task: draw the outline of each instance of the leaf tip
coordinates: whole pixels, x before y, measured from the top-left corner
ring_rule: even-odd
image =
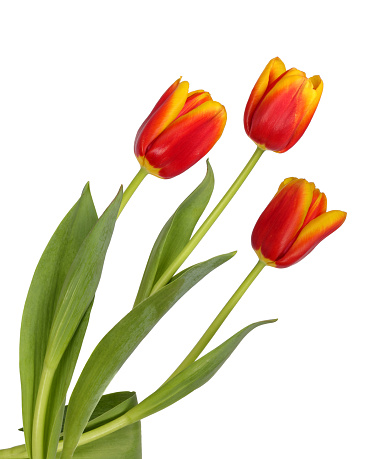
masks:
[[[90,182],[88,181],[85,185],[82,191],[82,195],[83,194],[86,192],[90,192]]]
[[[209,161],[209,159],[207,159],[206,162],[207,168],[206,177],[210,176],[210,177],[212,176],[213,181],[214,179],[214,175],[212,167]]]

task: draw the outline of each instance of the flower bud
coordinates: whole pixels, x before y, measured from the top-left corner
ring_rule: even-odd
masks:
[[[288,178],[282,182],[277,193],[257,221],[252,234],[252,246],[260,259],[270,266],[281,268],[289,267],[302,259],[307,255],[324,239],[342,225],[346,218],[346,213],[338,210],[326,212],[327,202],[325,194],[315,187],[314,183],[308,182],[304,179]]]
[[[323,89],[323,82],[319,76],[307,78],[305,73],[294,68],[287,71],[283,62],[277,57],[270,61],[260,76],[252,91],[246,106],[244,116],[244,126],[247,134],[262,150],[270,150],[280,153],[287,151],[299,140],[307,128],[317,108]]]
[[[213,101],[209,93],[201,90],[188,93],[189,86],[188,82],[180,82],[179,78],[162,96],[138,131],[135,141],[135,154],[141,166],[151,174],[161,178],[172,178],[184,172],[207,154],[221,136],[226,123],[226,110],[220,103]]]

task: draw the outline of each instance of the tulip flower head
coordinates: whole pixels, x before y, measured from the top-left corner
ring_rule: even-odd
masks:
[[[283,62],[277,57],[269,62],[260,76],[252,91],[246,106],[244,116],[244,126],[247,134],[262,150],[270,150],[280,153],[286,152],[299,140],[307,128],[317,108],[323,89],[323,82],[319,76],[307,78],[305,73],[294,68],[287,71]]]
[[[252,246],[260,259],[269,266],[280,268],[288,267],[298,262],[311,252],[320,242],[342,225],[346,217],[346,212],[335,210],[327,212],[327,200],[325,194],[320,192],[313,183],[308,182],[304,179],[288,178],[282,182],[278,191],[258,220],[252,234]]]
[[[161,178],[172,178],[182,173],[193,165],[209,152],[220,137],[226,124],[226,110],[220,103],[213,101],[209,93],[201,90],[188,93],[189,83],[178,78],[162,96],[138,131],[135,141],[135,154],[141,166],[151,174]]]

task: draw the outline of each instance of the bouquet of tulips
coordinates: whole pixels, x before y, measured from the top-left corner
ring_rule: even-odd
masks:
[[[327,212],[327,198],[312,182],[292,177],[283,180],[269,204],[256,222],[252,235],[252,246],[259,260],[213,321],[201,338],[170,377],[148,397],[138,403],[135,392],[105,393],[107,387],[127,359],[158,322],[186,292],[212,271],[233,257],[234,253],[223,254],[184,269],[179,269],[231,200],[266,150],[282,153],[287,151],[300,139],[310,122],[321,98],[323,83],[319,76],[307,78],[305,73],[294,68],[288,70],[278,57],[268,63],[255,85],[247,103],[244,116],[245,132],[256,143],[256,150],[236,180],[200,227],[195,230],[198,221],[209,202],[214,186],[214,175],[209,162],[204,180],[181,204],[163,227],[151,251],[133,307],[99,342],[86,363],[68,402],[66,397],[88,324],[106,255],[116,223],[128,201],[148,174],[167,179],[180,175],[208,153],[222,135],[226,122],[226,110],[204,90],[190,92],[188,83],[179,79],[168,88],[139,129],[135,139],[135,154],[141,168],[125,191],[121,188],[104,213],[98,218],[88,184],[53,234],[36,268],[24,307],[20,340],[20,370],[22,394],[23,427],[25,444],[0,451],[0,458],[63,459],[77,458],[108,459],[141,459],[141,420],[175,403],[210,380],[249,332],[261,325],[272,323],[277,319],[266,320],[248,325],[214,349],[202,356],[204,349],[253,281],[266,266],[284,268],[299,262],[323,240],[343,224],[347,213],[336,210]]]

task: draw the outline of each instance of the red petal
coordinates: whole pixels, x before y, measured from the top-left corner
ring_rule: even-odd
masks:
[[[184,106],[180,113],[179,113],[177,118],[179,118],[195,108],[196,108],[201,105],[205,102],[209,101],[213,101],[209,93],[202,90],[200,90],[189,93]]]
[[[174,121],[183,107],[187,98],[189,85],[188,82],[179,83],[178,79],[163,95],[150,114],[141,126],[137,133],[135,141],[135,153],[137,157],[141,157],[145,155],[146,150],[149,144],[159,135],[163,132],[166,127]]]
[[[327,208],[327,199],[324,193],[321,193],[317,187],[314,191],[313,195],[313,199],[305,219],[303,226],[304,227],[312,220],[314,219],[323,213],[326,212]]]
[[[338,210],[324,213],[308,223],[302,230],[293,244],[286,254],[280,259],[276,261],[275,266],[281,268],[288,267],[298,262],[311,252],[321,241],[340,227],[346,219],[346,213]]]
[[[157,175],[163,178],[171,178],[182,173],[193,165],[207,153],[214,145],[220,137],[225,126],[226,120],[226,112],[224,107],[220,103],[212,101],[208,101],[174,121],[162,134],[157,137],[147,150],[146,154],[146,158],[149,164],[159,171]]]
[[[283,74],[286,70],[284,63],[277,57],[269,62],[263,71],[256,83],[251,93],[245,109],[244,118],[244,124],[246,133],[249,135],[252,118],[254,112],[257,106],[269,87],[279,76]]]
[[[249,135],[254,142],[272,151],[281,151],[288,143],[292,137],[304,114],[304,107],[299,96],[308,80],[302,73],[293,69],[293,71],[286,72],[267,93],[258,106],[255,111],[253,117]]]
[[[323,82],[319,76],[314,76],[309,79],[303,90],[299,95],[300,103],[299,101],[300,109],[303,113],[303,115],[300,120],[289,141],[283,149],[277,152],[282,153],[288,150],[295,145],[296,142],[301,138],[308,126],[316,110],[320,100],[322,94],[323,88]]]
[[[252,247],[258,254],[261,253],[261,259],[274,261],[283,255],[293,241],[298,232],[302,226],[311,203],[313,195],[313,188],[312,184],[303,179],[293,179],[282,188],[276,195],[261,215],[254,228],[252,235]]]

